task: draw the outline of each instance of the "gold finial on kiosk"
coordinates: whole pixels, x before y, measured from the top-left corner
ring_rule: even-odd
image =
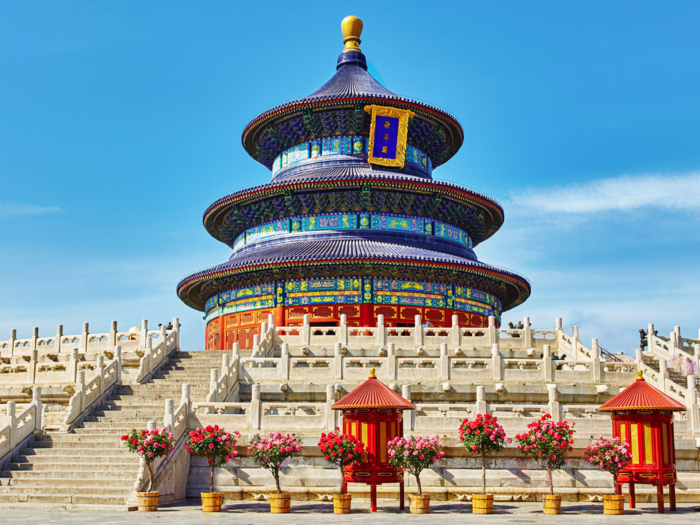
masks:
[[[346,16],[341,23],[341,28],[344,38],[343,42],[345,45],[345,50],[355,50],[360,51],[359,46],[361,42],[360,38],[363,28],[363,22],[358,17],[352,16]]]
[[[370,378],[372,378],[376,377],[375,374],[375,368],[371,368],[370,371]]]
[[[637,370],[637,376],[638,380],[642,380],[643,378],[643,370]]]

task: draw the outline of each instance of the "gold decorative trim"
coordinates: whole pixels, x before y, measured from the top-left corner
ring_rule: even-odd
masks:
[[[369,136],[368,155],[368,162],[371,164],[402,168],[404,167],[407,141],[408,125],[409,118],[415,117],[415,113],[409,110],[403,110],[392,107],[373,105],[366,105],[363,110],[371,115],[371,123]],[[381,116],[399,119],[398,134],[396,148],[396,155],[395,159],[379,158],[373,156],[374,141],[376,120],[376,116]]]

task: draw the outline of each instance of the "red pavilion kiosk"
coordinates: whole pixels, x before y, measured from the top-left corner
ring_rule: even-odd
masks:
[[[353,435],[365,444],[366,453],[361,462],[344,468],[344,482],[364,483],[371,485],[371,504],[372,512],[376,512],[377,493],[376,486],[383,483],[400,483],[400,509],[404,510],[404,476],[395,469],[389,462],[387,442],[395,438],[403,436],[402,411],[415,409],[414,405],[375,378],[375,371],[371,368],[369,379],[332,405],[332,409],[343,410],[343,433]]]
[[[675,447],[673,425],[673,412],[686,410],[685,406],[647,383],[643,378],[640,369],[637,381],[601,406],[599,410],[605,412],[612,412],[613,435],[629,442],[633,456],[630,465],[618,473],[616,481],[616,493],[620,496],[623,483],[629,483],[630,508],[635,508],[635,484],[639,483],[656,485],[658,512],[664,513],[664,504],[663,485],[669,485],[670,511],[676,511],[675,485],[677,478],[675,463]]]

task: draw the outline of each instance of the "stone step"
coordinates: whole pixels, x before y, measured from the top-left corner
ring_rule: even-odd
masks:
[[[128,434],[133,429],[142,430],[146,428],[146,422],[140,423],[129,423],[119,424],[107,422],[85,422],[84,427],[74,429],[75,434],[103,433],[120,434]],[[155,418],[157,428],[162,429],[162,418]]]
[[[27,449],[39,450],[44,449],[62,450],[75,449],[99,449],[101,453],[110,449],[127,451],[120,438],[117,438],[115,434],[115,439],[111,441],[88,440],[71,442],[66,441],[64,442],[56,443],[48,441],[34,442],[27,443]]]
[[[54,476],[49,477],[44,475],[39,478],[33,479],[23,479],[15,481],[16,478],[2,478],[2,492],[7,493],[7,489],[17,488],[16,489],[26,490],[31,488],[43,490],[55,490],[60,488],[64,488],[68,491],[74,491],[82,489],[87,493],[94,494],[96,490],[108,488],[113,493],[114,490],[120,488],[129,492],[133,489],[133,485],[136,481],[136,476],[129,476],[126,474],[120,478],[108,479],[82,479],[74,477],[69,477],[61,478]],[[24,474],[33,474],[29,472]]]
[[[25,485],[26,483],[43,485],[43,482],[49,480],[65,480],[65,483],[86,480],[102,482],[102,481],[135,482],[139,467],[137,464],[135,469],[126,467],[120,464],[118,468],[112,468],[108,465],[102,465],[107,468],[88,470],[69,470],[65,469],[47,473],[47,469],[41,470],[26,469],[16,470],[0,470],[0,478],[4,479],[21,480],[19,484]]]
[[[0,494],[0,508],[15,509],[50,509],[54,508],[64,510],[95,510],[95,506],[99,506],[99,510],[127,510],[126,503],[128,496],[122,495],[112,495],[68,494],[48,495],[44,494],[20,493]]]
[[[132,411],[152,411],[156,409],[156,405],[159,410],[163,407],[159,406],[164,404],[163,400],[158,406],[154,403],[149,403],[131,404],[124,401],[119,401],[119,404],[112,401],[103,403],[96,411],[107,411],[111,412]]]
[[[138,466],[139,461],[135,454],[128,455],[108,455],[92,456],[70,455],[17,455],[12,457],[12,465],[46,465],[50,467],[56,467],[65,465],[69,469],[71,465],[78,466],[98,466],[107,465],[112,466],[116,465],[123,466],[130,466],[134,464]],[[14,468],[7,466],[8,469]]]
[[[126,425],[133,424],[133,425],[145,428],[148,421],[159,419],[157,414],[149,415],[134,416],[132,417],[123,415],[116,412],[114,413],[107,413],[110,415],[93,415],[89,416],[84,419],[84,424],[87,425],[91,423],[118,423],[122,425]],[[160,411],[160,416],[162,417],[164,411]]]
[[[97,417],[103,417],[107,416],[114,417],[128,417],[132,418],[137,417],[154,417],[163,414],[164,407],[156,406],[149,406],[151,407],[139,409],[128,408],[110,409],[96,409],[92,411],[92,416]]]
[[[21,485],[0,486],[0,495],[21,494],[48,495],[89,495],[98,496],[103,495],[128,497],[133,489],[133,483],[137,480],[131,479],[130,486],[117,484],[99,486],[90,486],[95,482],[90,480],[86,486],[73,486],[68,485],[44,486],[19,486]],[[68,480],[73,485],[75,485],[76,480]]]
[[[108,434],[92,433],[72,434],[58,435],[38,436],[36,441],[49,442],[59,445],[62,443],[71,442],[114,441],[121,441],[121,436],[128,433],[113,432]]]

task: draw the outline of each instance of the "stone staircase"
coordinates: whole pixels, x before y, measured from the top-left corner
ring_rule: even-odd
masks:
[[[683,387],[687,387],[687,378],[670,369],[667,369],[669,379],[678,385]],[[660,367],[658,361],[658,357],[644,354],[643,353],[642,358],[644,363],[658,373],[660,371]]]
[[[138,473],[139,463],[137,456],[128,452],[119,438],[134,428],[146,428],[147,422],[154,420],[162,426],[165,399],[172,398],[178,406],[183,383],[191,384],[191,401],[205,401],[209,390],[210,370],[221,366],[221,354],[217,352],[176,352],[147,384],[119,385],[112,395],[88,415],[80,426],[70,433],[48,433],[37,436],[35,441],[31,441],[6,463],[0,473],[0,508],[98,508],[109,508],[113,510],[126,510],[125,503],[132,490]]]

